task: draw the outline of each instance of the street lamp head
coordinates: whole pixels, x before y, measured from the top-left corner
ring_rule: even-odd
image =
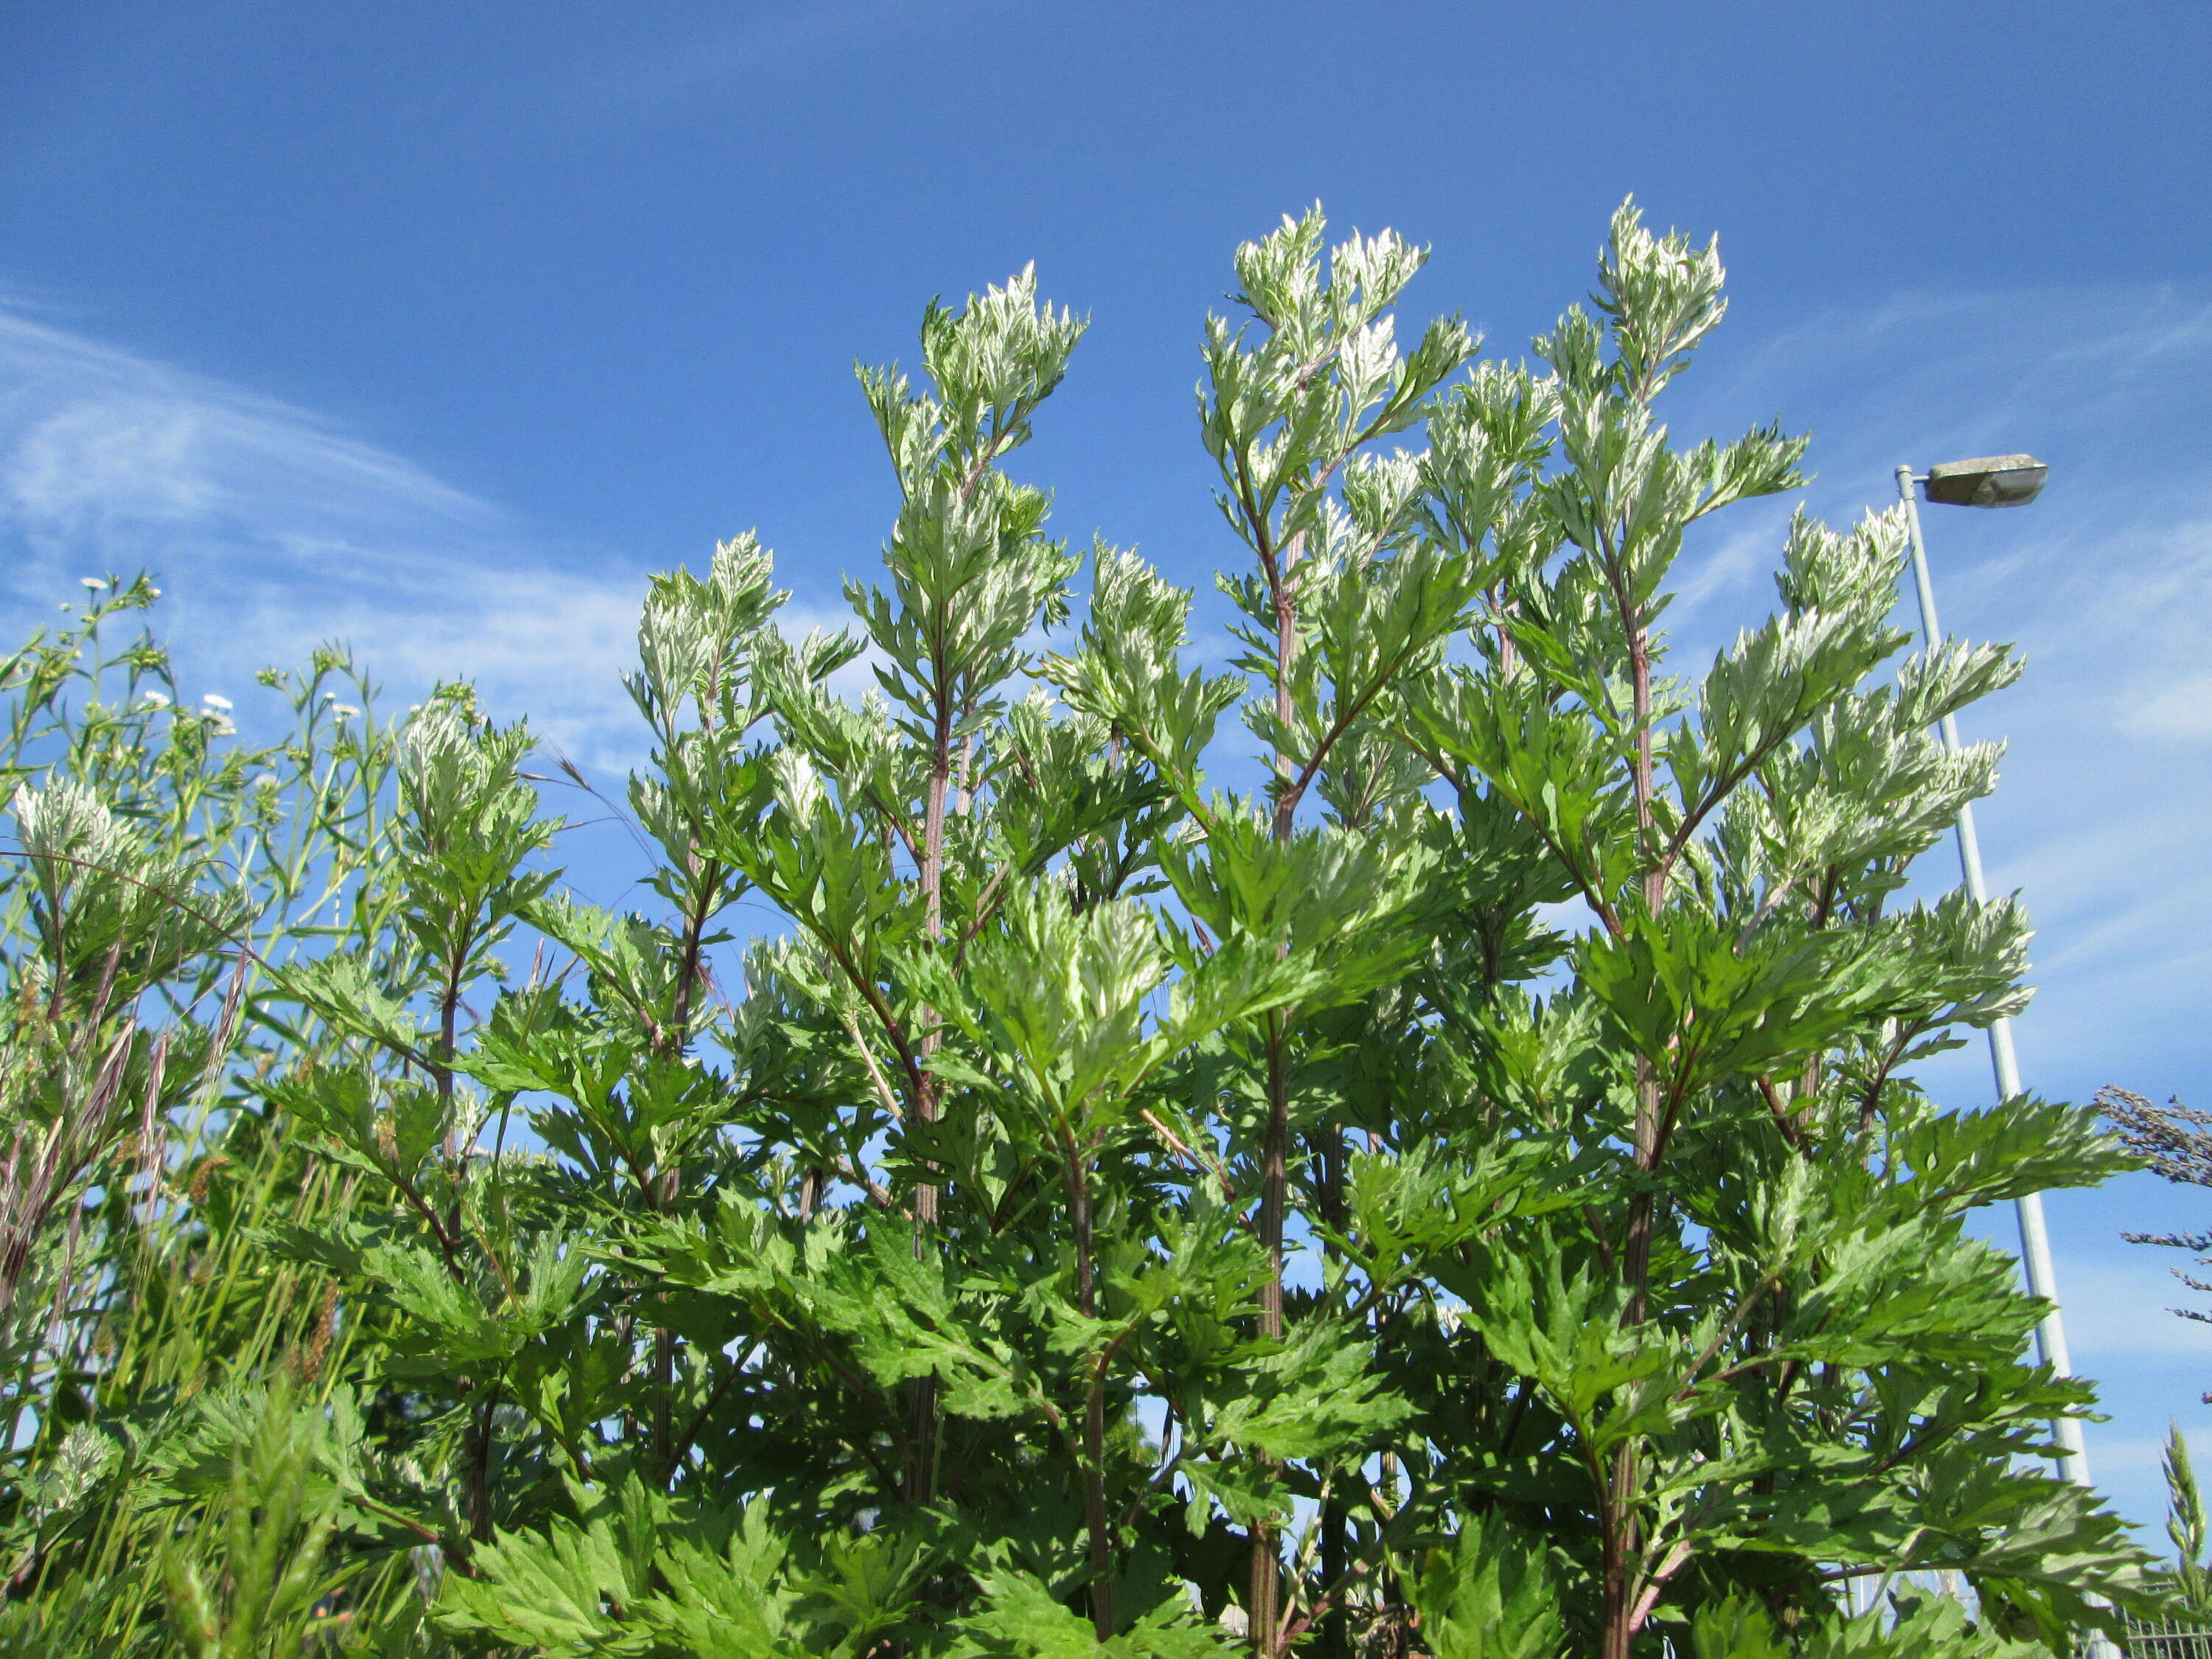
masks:
[[[2028,504],[2039,495],[2047,477],[2048,467],[2028,454],[2015,454],[1962,460],[1930,466],[1924,480],[1925,496],[1930,502],[1983,507],[2005,507]]]

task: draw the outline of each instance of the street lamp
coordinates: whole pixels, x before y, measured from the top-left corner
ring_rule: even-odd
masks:
[[[1927,497],[1930,502],[1988,507],[2025,506],[2039,495],[2047,477],[2048,467],[2027,454],[2015,454],[1941,464],[1931,467],[1924,478]]]
[[[1986,507],[2023,506],[2039,495],[2049,469],[2029,455],[2017,454],[1941,464],[1917,476],[1909,465],[1899,465],[1896,475],[1909,526],[1911,558],[1923,636],[1932,653],[1942,637],[1913,485],[1923,483],[1929,502]],[[2035,1332],[2039,1358],[2063,1378],[2072,1375],[2057,1297],[2040,1194],[2031,1193],[2016,1199],[2023,1264],[2029,1292],[2051,1304]],[[1999,1099],[2009,1099],[2023,1093],[2009,1022],[2001,1018],[1988,1028],[1989,1047]],[[1971,805],[1961,805],[1955,829],[1967,892],[1978,905],[1988,898]],[[2053,1425],[2064,1475],[2084,1487],[2091,1483],[2080,1420],[2067,1417]],[[1945,749],[1955,754],[1961,747],[1954,718],[1946,714],[1940,725]]]

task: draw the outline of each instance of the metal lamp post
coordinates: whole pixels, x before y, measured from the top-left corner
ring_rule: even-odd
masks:
[[[1922,483],[1933,503],[1990,507],[2024,506],[2040,494],[2048,469],[2029,455],[2018,454],[1942,464],[1918,476],[1906,465],[1895,471],[1909,525],[1911,560],[1924,640],[1932,652],[1942,636],[1913,486]],[[2039,1358],[2062,1378],[2071,1376],[2040,1195],[2031,1193],[2016,1200],[2023,1265],[2029,1292],[2051,1304],[2035,1332]],[[2023,1093],[2009,1021],[2000,1018],[1988,1028],[1989,1048],[1999,1098],[2008,1099]],[[1966,890],[1976,903],[1986,902],[1987,892],[1971,804],[1960,807],[1956,830]],[[2081,1424],[2069,1417],[2053,1424],[2063,1475],[2086,1487],[2090,1479]],[[1954,719],[1947,714],[1941,724],[1942,742],[1954,754],[1961,747]]]

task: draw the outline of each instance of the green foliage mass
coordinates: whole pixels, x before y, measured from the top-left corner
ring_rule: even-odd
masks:
[[[1658,409],[1724,308],[1717,253],[1621,210],[1595,294],[1519,363],[1486,359],[1456,319],[1401,348],[1393,311],[1425,255],[1387,233],[1328,246],[1317,210],[1237,251],[1236,315],[1207,321],[1197,412],[1233,538],[1231,672],[1191,635],[1192,600],[1130,550],[1053,539],[1048,495],[1009,471],[1087,327],[1019,276],[922,320],[921,373],[860,372],[900,491],[878,580],[850,582],[846,632],[787,635],[769,553],[748,535],[651,584],[629,689],[650,746],[623,804],[651,863],[636,912],[597,908],[564,886],[526,728],[489,720],[459,684],[392,722],[336,701],[343,654],[268,680],[298,725],[275,749],[240,747],[219,708],[182,708],[159,646],[100,639],[153,590],[122,582],[11,660],[0,1309],[9,1364],[0,1651],[230,1656],[341,1653],[1172,1658],[1224,1651],[1495,1659],[2010,1655],[2156,1605],[2142,1554],[2094,1498],[2038,1471],[2052,1419],[2089,1413],[2093,1395],[2025,1357],[2039,1307],[1962,1224],[1974,1208],[2126,1167],[2089,1112],[2032,1098],[1945,1111],[1912,1081],[1915,1063],[2021,1006],[2027,923],[2014,903],[1904,900],[1908,867],[1996,778],[1992,748],[1947,756],[1929,726],[2016,676],[2007,649],[1951,642],[1918,656],[1891,620],[1903,525],[1790,527],[1773,611],[1698,670],[1674,667],[1662,627],[1673,567],[1700,520],[1796,485],[1804,444],[1774,429],[1678,446]],[[1915,1598],[1905,1575],[1946,1575],[1972,1598]]]

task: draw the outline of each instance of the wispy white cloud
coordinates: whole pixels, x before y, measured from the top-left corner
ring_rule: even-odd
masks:
[[[2059,1285],[2066,1313],[2069,1345],[2076,1352],[2079,1369],[2090,1375],[2110,1375],[2118,1368],[2145,1361],[2191,1363],[2205,1377],[2199,1388],[2212,1386],[2212,1324],[2178,1316],[2172,1308],[2204,1305],[2206,1299],[2175,1279],[2155,1257],[2165,1253],[2144,1250],[2137,1261],[2118,1263],[2075,1261],[2065,1265]]]
[[[558,93],[565,106],[605,118],[665,115],[672,106],[727,98],[753,80],[822,61],[861,40],[878,41],[914,32],[951,28],[1008,9],[1008,0],[944,0],[925,9],[890,0],[791,0],[788,3],[736,8],[703,28],[690,23],[658,33],[648,31],[625,52],[594,55],[568,67]]]
[[[2154,1488],[2160,1480],[2166,1442],[2163,1437],[2112,1436],[2098,1439],[2092,1449],[2093,1467],[2100,1480],[2118,1481]],[[2185,1431],[2185,1438],[2190,1450],[2192,1465],[2201,1465],[2212,1457],[2212,1431]]]
[[[394,690],[416,694],[438,677],[471,677],[503,718],[527,713],[550,739],[588,762],[618,763],[633,750],[630,710],[617,676],[631,658],[642,573],[626,560],[560,546],[509,511],[450,485],[413,460],[349,434],[311,413],[21,315],[0,312],[0,545],[9,549],[3,588],[21,625],[46,616],[82,574],[152,567],[167,587],[167,626],[197,677],[242,688],[256,666],[298,661],[319,640],[344,639]]]
[[[2170,684],[2145,688],[2137,702],[2122,704],[2119,722],[2122,730],[2134,736],[2192,744],[2212,742],[2212,674],[2198,674]]]

